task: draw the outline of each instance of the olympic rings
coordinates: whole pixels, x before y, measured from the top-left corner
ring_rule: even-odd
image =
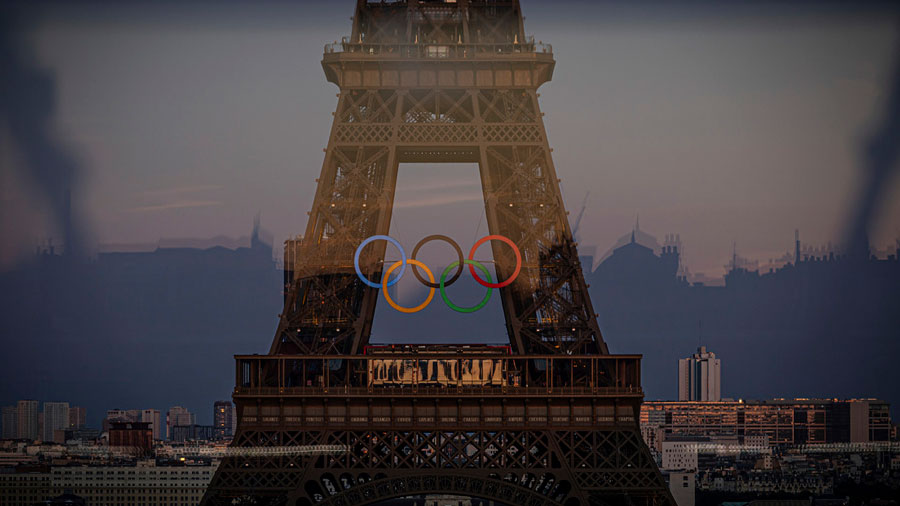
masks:
[[[476,281],[483,286],[490,288],[502,288],[509,285],[516,279],[520,272],[522,265],[522,260],[520,251],[513,241],[506,237],[499,235],[488,235],[475,243],[469,253],[468,259],[473,261],[475,252],[481,245],[490,240],[499,240],[506,243],[513,248],[516,258],[516,266],[511,276],[505,281],[497,283],[484,282],[477,274],[473,264],[469,264],[469,271]]]
[[[388,285],[387,281],[390,275],[397,267],[402,265],[404,261],[397,261],[387,270],[383,278],[382,284],[383,292],[386,301],[395,309],[401,312],[408,313],[413,313],[423,310],[431,301],[435,292],[435,288],[430,288],[428,296],[424,302],[418,306],[412,308],[408,308],[400,306],[393,301],[390,296],[387,289]],[[430,281],[434,281],[433,275],[429,268],[423,263],[417,260],[410,259],[406,261],[410,264],[423,268],[426,272]]]
[[[471,313],[479,310],[485,306],[489,300],[491,296],[493,288],[488,287],[487,293],[480,303],[474,306],[466,308],[455,305],[446,294],[444,279],[453,267],[460,266],[459,262],[454,262],[447,267],[441,276],[440,291],[441,296],[446,305],[455,311],[463,313]],[[477,266],[485,275],[490,282],[491,279],[488,269],[481,264],[472,260],[466,259],[464,264]]]
[[[391,286],[399,281],[405,271],[407,261],[405,252],[398,241],[389,236],[383,235],[374,235],[364,240],[358,247],[354,256],[354,267],[358,276],[364,283],[373,288],[380,288],[382,285],[371,282],[363,275],[359,266],[359,259],[362,249],[368,244],[376,240],[384,240],[394,245],[401,253],[402,263],[400,271],[395,279],[389,282],[386,286]],[[385,274],[384,279],[389,278]]]
[[[432,301],[436,289],[440,290],[442,299],[452,310],[463,313],[470,313],[480,310],[487,304],[494,288],[502,288],[514,282],[520,273],[522,266],[521,252],[511,239],[498,235],[489,235],[476,242],[471,249],[467,259],[463,258],[462,251],[457,243],[449,237],[435,234],[425,237],[414,248],[411,257],[407,258],[404,250],[398,241],[386,235],[375,235],[366,239],[358,246],[354,255],[354,268],[359,278],[370,287],[384,289],[384,297],[392,308],[405,313],[413,313],[421,311]],[[502,282],[493,283],[489,270],[483,265],[474,260],[475,253],[480,246],[491,240],[499,240],[511,246],[516,256],[516,266],[509,278]],[[376,240],[384,240],[394,245],[400,251],[401,259],[390,266],[383,275],[380,284],[371,281],[363,275],[359,263],[361,252],[365,246]],[[414,307],[402,307],[390,298],[387,288],[397,283],[404,273],[407,264],[412,265],[412,272],[419,281],[430,289],[428,296],[422,304]],[[432,240],[439,240],[449,243],[456,251],[458,260],[450,264],[442,273],[439,283],[435,283],[434,275],[427,266],[415,258],[420,248]],[[457,280],[464,269],[464,265],[468,265],[471,274],[477,282],[488,289],[483,299],[473,307],[456,306],[447,295],[445,289]],[[424,269],[429,281],[423,280],[416,267]],[[475,271],[476,267],[483,272],[488,281],[484,281]],[[454,267],[458,270],[448,281],[447,276]],[[391,280],[391,275],[399,267],[400,269],[395,278]]]
[[[463,263],[464,259],[462,251],[457,243],[452,239],[444,235],[436,235],[428,236],[419,241],[414,248],[410,258],[414,260],[419,250],[424,244],[433,240],[440,240],[448,243],[454,248],[458,256],[458,261],[453,264],[459,267],[457,271],[450,280],[445,283],[442,281],[440,285],[432,282],[428,282],[423,279],[418,272],[414,264],[412,268],[412,272],[419,281],[430,288],[437,288],[452,285],[459,277],[463,270]]]

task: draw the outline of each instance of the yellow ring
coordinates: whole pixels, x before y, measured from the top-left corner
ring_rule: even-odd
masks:
[[[385,299],[392,308],[404,313],[415,313],[425,308],[431,301],[435,293],[435,288],[431,287],[428,296],[424,302],[418,306],[412,308],[408,308],[400,306],[393,301],[388,293],[387,284],[391,274],[395,269],[403,264],[402,260],[394,263],[386,272],[382,280],[382,290]],[[426,273],[432,285],[435,282],[432,271],[423,263],[414,259],[406,259],[407,263],[422,268]]]

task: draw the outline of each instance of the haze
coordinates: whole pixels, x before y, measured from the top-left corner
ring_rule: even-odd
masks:
[[[591,194],[580,233],[583,244],[605,251],[640,218],[641,228],[657,235],[679,232],[685,245],[685,262],[692,271],[720,277],[736,240],[741,255],[765,260],[791,249],[795,227],[809,244],[839,240],[857,179],[861,146],[883,102],[897,36],[895,20],[876,4],[861,8],[774,4],[720,7],[698,3],[684,9],[599,3],[529,3],[524,4],[527,33],[552,44],[558,61],[553,81],[541,89],[542,107],[569,211],[575,216],[587,190]],[[229,3],[155,3],[44,4],[27,12],[38,64],[52,70],[58,88],[56,126],[85,167],[74,199],[88,226],[89,244],[155,243],[162,237],[245,236],[256,212],[279,241],[303,232],[329,131],[338,88],[326,82],[319,65],[323,44],[349,32],[353,2]],[[481,217],[480,190],[475,166],[420,167],[403,165],[394,225],[469,239]],[[60,235],[48,219],[45,202],[21,175],[21,161],[6,135],[2,136],[2,262],[7,267],[32,250],[37,242]],[[891,244],[900,234],[900,183],[893,181],[889,208],[871,234],[875,246]],[[582,20],[603,19],[595,26]]]

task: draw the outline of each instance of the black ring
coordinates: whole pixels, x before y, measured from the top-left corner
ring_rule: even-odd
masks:
[[[424,244],[433,240],[441,240],[448,243],[456,250],[458,256],[459,262],[456,273],[442,285],[445,287],[450,286],[459,278],[463,270],[464,259],[462,251],[457,243],[449,237],[444,235],[429,235],[418,242],[411,254],[410,259],[416,259],[416,255],[419,250]],[[427,287],[432,288],[441,288],[440,283],[433,283],[426,280],[420,275],[415,265],[411,265],[412,271],[416,278]]]

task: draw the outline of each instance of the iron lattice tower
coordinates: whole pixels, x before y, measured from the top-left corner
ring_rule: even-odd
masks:
[[[269,356],[237,356],[235,399],[238,412],[238,432],[207,493],[203,504],[373,504],[386,499],[435,493],[465,495],[500,504],[674,504],[636,425],[641,401],[640,356],[609,355],[592,308],[563,203],[538,102],[537,89],[551,78],[555,63],[551,48],[525,35],[519,2],[486,0],[369,2],[358,0],[350,37],[326,46],[322,64],[328,80],[341,88],[320,178],[305,234],[286,254],[286,268],[292,271],[285,304]],[[491,348],[406,347],[383,354],[365,355],[379,291],[362,283],[352,266],[355,249],[365,238],[389,232],[398,166],[403,162],[475,162],[479,165],[489,231],[513,239],[522,254],[522,270],[514,283],[500,290],[512,354],[500,355]],[[371,279],[381,279],[386,244],[379,242],[363,251],[359,264]],[[494,241],[492,247],[497,279],[506,279],[516,264],[510,247]],[[412,372],[409,381],[384,382],[379,371],[400,367]],[[480,372],[477,382],[465,375],[475,361]]]

